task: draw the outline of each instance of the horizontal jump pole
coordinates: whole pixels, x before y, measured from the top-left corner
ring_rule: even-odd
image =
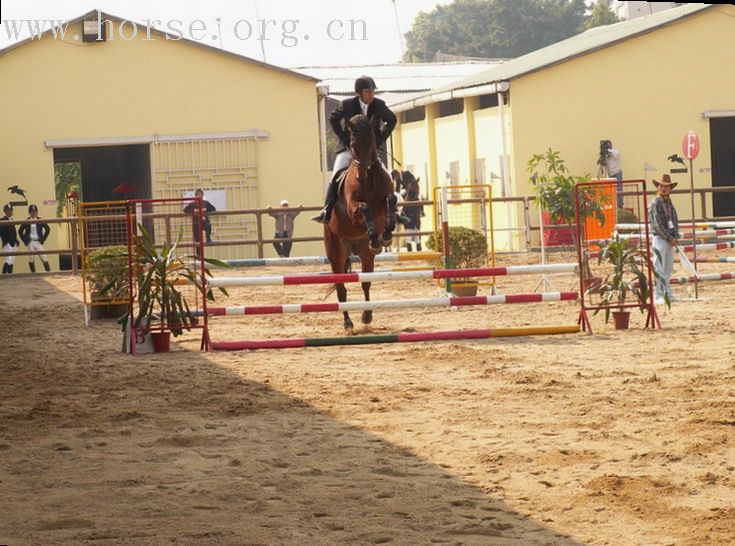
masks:
[[[713,263],[717,262],[728,263],[735,263],[735,257],[699,257],[695,260],[694,258],[689,259],[693,262],[700,263]]]
[[[273,349],[330,346],[359,345],[369,344],[458,340],[465,339],[480,339],[535,335],[546,335],[578,333],[580,329],[579,325],[567,326],[534,327],[520,328],[463,330],[422,333],[407,332],[396,334],[331,337],[319,338],[304,338],[261,340],[254,340],[211,342],[210,347],[214,350],[242,350]]]
[[[720,229],[735,228],[735,221],[726,221],[722,222],[687,223],[682,223],[678,225],[679,229],[692,229],[693,226],[696,229]],[[631,230],[633,231],[645,229],[645,224],[641,223],[621,223],[615,225],[615,230]]]
[[[286,276],[239,277],[215,277],[207,281],[209,286],[215,287],[282,285],[329,284],[356,283],[392,280],[434,279],[504,276],[508,275],[569,272],[575,272],[578,264],[557,264],[478,268],[413,271],[395,271],[360,273],[300,275]]]
[[[214,316],[229,316],[252,315],[298,313],[309,313],[372,310],[387,308],[449,307],[501,304],[513,304],[558,301],[575,301],[579,295],[575,292],[546,292],[548,293],[462,297],[444,297],[424,299],[363,301],[309,304],[296,304],[252,306],[218,307],[208,307],[208,314]]]
[[[697,244],[696,247],[698,251],[713,250],[723,250],[728,249],[735,248],[735,242],[722,242],[718,243],[709,243]],[[680,245],[678,248],[682,251],[687,252],[694,252],[694,245]],[[590,258],[594,258],[599,257],[600,253],[598,252],[593,252],[586,255]]]
[[[732,272],[728,273],[722,273],[700,274],[696,280],[694,276],[685,277],[671,278],[670,281],[671,284],[681,284],[697,282],[707,281],[711,281],[730,280],[735,279],[735,273]]]
[[[713,243],[697,244],[696,246],[697,250],[721,250],[735,248],[735,242],[722,242],[718,243]],[[679,247],[682,251],[686,252],[690,252],[694,251],[694,245],[684,245]]]
[[[730,236],[735,235],[735,229],[712,229],[708,230],[695,230],[695,237],[700,238],[710,238]],[[641,238],[641,234],[637,233],[618,234],[621,239],[630,239],[635,240]],[[689,237],[691,236],[691,230],[685,230],[684,228],[680,228],[684,236]]]
[[[247,259],[240,259],[222,260],[231,267],[253,267],[276,266],[294,266],[317,265],[324,265],[329,264],[328,258],[324,256],[307,256],[303,257],[273,258]],[[432,260],[440,258],[441,254],[437,252],[411,252],[397,254],[393,253],[377,254],[374,260],[379,263],[386,262],[400,262],[409,261]],[[360,257],[351,254],[350,259],[351,263],[360,263]]]

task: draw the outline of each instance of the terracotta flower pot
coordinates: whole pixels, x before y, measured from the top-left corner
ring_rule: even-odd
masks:
[[[477,295],[478,287],[478,283],[475,281],[466,282],[468,281],[458,281],[451,283],[451,291],[454,296],[459,297],[472,297]]]
[[[153,342],[154,352],[170,352],[170,342],[171,332],[160,332],[152,331],[151,335]]]
[[[624,330],[629,328],[630,311],[613,311],[612,314],[614,321],[615,329],[621,330],[620,329]]]

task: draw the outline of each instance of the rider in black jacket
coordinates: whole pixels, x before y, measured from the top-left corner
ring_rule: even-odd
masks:
[[[4,225],[0,227],[0,238],[2,242],[2,247],[4,252],[15,252],[19,245],[15,225]],[[4,274],[8,274],[12,273],[15,259],[15,256],[6,256],[3,266],[2,273]],[[13,206],[7,203],[3,208],[5,215],[0,220],[3,221],[13,220]]]
[[[36,204],[31,204],[28,209],[30,215],[28,220],[38,220],[30,224],[22,224],[19,230],[19,235],[24,244],[26,245],[29,251],[44,251],[43,245],[49,234],[50,230],[49,226],[38,217],[38,208]],[[39,257],[43,264],[45,271],[50,271],[50,266],[47,258],[45,254],[40,254]],[[28,255],[30,272],[35,273],[34,255]]]
[[[337,181],[342,170],[348,167],[352,158],[349,146],[349,138],[345,127],[346,121],[359,114],[364,114],[369,118],[374,117],[383,123],[376,124],[375,135],[378,148],[383,147],[397,123],[397,119],[395,115],[381,99],[375,98],[376,84],[370,76],[362,76],[355,81],[355,97],[343,100],[339,107],[332,112],[329,118],[332,129],[342,145],[335,158],[332,180],[328,189],[324,208],[312,220],[323,223],[328,222],[331,210],[338,197],[338,185]]]

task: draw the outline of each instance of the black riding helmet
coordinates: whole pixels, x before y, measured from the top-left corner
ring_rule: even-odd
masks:
[[[374,81],[371,77],[367,76],[362,76],[357,78],[355,82],[355,92],[358,96],[363,90],[367,90],[376,91],[377,87]]]

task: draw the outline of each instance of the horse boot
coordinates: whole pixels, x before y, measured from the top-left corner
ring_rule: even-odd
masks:
[[[48,261],[46,261],[42,263],[46,272],[50,272],[51,271],[50,264]]]
[[[35,273],[36,271],[35,267],[35,263],[31,262],[29,262],[29,268],[31,273]]]
[[[329,222],[331,211],[338,198],[339,179],[344,170],[340,170],[334,174],[329,186],[328,189],[325,201],[325,205],[319,213],[310,219],[316,222],[325,224]]]

